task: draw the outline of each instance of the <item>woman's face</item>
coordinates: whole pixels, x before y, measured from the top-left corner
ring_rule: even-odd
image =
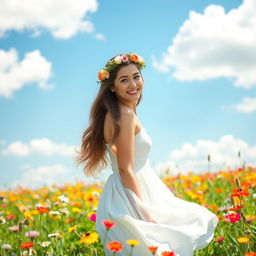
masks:
[[[134,103],[136,104],[139,99],[142,92],[143,86],[143,79],[141,75],[139,70],[135,64],[131,63],[126,66],[123,66],[117,73],[116,79],[114,81],[114,88],[111,88],[111,91],[116,93],[116,95],[119,99],[120,100],[127,103]]]

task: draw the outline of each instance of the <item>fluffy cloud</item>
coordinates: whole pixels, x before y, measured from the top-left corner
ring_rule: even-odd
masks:
[[[237,104],[232,106],[232,108],[233,108],[240,112],[247,113],[248,113],[248,114],[253,112],[256,111],[256,98],[254,98],[246,97],[241,100],[243,101]]]
[[[49,186],[53,184],[60,185],[61,185],[69,181],[70,178],[67,177],[68,173],[69,175],[69,170],[65,167],[61,165],[57,164],[53,165],[47,166],[41,166],[36,168],[32,168],[28,165],[23,168],[24,169],[25,169],[21,177],[17,180],[13,181],[10,185],[11,188],[14,188],[20,185],[22,185],[22,187],[30,188],[32,189],[41,187],[42,185]]]
[[[158,173],[162,172],[165,168],[170,168],[171,172],[171,176],[180,173],[186,173],[192,171],[195,173],[202,173],[208,170],[208,154],[210,155],[211,161],[210,167],[210,171],[217,171],[221,169],[230,169],[240,167],[243,165],[243,161],[245,161],[247,165],[256,165],[256,145],[252,146],[240,139],[236,138],[231,135],[226,135],[221,137],[218,141],[202,140],[198,140],[194,145],[190,143],[185,143],[178,149],[172,150],[169,155],[167,161],[158,163],[155,167]],[[241,158],[238,157],[238,153],[240,150]]]
[[[18,55],[17,51],[12,47],[9,51],[5,51],[0,49],[0,96],[7,98],[12,98],[15,91],[19,90],[27,84],[32,83],[38,83],[39,87],[45,89],[52,89],[54,86],[47,84],[48,79],[52,76],[52,64],[42,56],[39,50],[34,51],[26,53],[24,59],[20,61],[18,59]]]
[[[46,138],[41,138],[43,139],[34,139],[27,143],[25,143],[18,141],[12,143],[8,145],[7,146],[6,148],[2,150],[2,154],[5,155],[9,155],[20,156],[22,157],[27,156],[33,153],[36,153],[41,155],[50,156],[55,154],[63,156],[74,156],[76,147],[72,145],[67,145],[64,143],[60,143],[60,144],[52,142],[52,141]]]
[[[203,80],[224,77],[234,80],[234,85],[238,87],[249,88],[256,86],[256,0],[245,0],[237,9],[233,9],[226,14],[223,6],[211,5],[205,8],[203,15],[194,11],[190,11],[188,19],[184,22],[173,40],[172,44],[168,47],[167,52],[163,53],[161,61],[157,61],[153,55],[153,66],[159,70],[165,72],[171,72],[176,79],[183,81]]]
[[[105,34],[98,33],[95,35],[95,39],[96,38],[99,40],[105,41],[106,39],[104,35]]]
[[[6,0],[1,2],[0,15],[0,37],[5,35],[7,31],[11,30],[22,31],[26,29],[34,31],[33,37],[37,36],[41,34],[43,28],[49,30],[52,35],[56,38],[63,39],[68,39],[81,31],[90,32],[94,30],[93,23],[86,17],[88,13],[97,12],[98,4],[96,0],[75,0],[77,1],[69,0],[46,0],[42,1],[38,0],[22,0],[24,1],[14,0],[10,1]]]

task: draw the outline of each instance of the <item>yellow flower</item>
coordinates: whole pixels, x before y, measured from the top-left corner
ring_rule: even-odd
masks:
[[[24,213],[24,217],[29,220],[32,221],[33,221],[33,217],[31,216],[30,212],[26,211]]]
[[[249,242],[249,238],[247,237],[241,237],[237,238],[237,241],[240,243],[245,243]]]
[[[76,207],[73,207],[72,210],[74,212],[78,212],[79,214],[82,210]]]
[[[237,204],[241,204],[241,199],[240,201],[239,197],[235,197],[237,196],[233,197],[235,203]]]
[[[93,214],[95,214],[95,211],[90,211],[92,212],[88,212],[87,216],[89,217]]]
[[[134,246],[139,244],[141,243],[137,240],[127,240],[126,243],[132,246]]]
[[[245,215],[247,221],[251,221],[251,222],[256,220],[256,216],[254,215]]]
[[[68,232],[73,232],[71,231],[77,230],[77,225],[74,226],[69,228],[68,227]]]
[[[80,242],[80,243],[91,244],[97,242],[98,242],[99,234],[95,232],[92,233],[88,232],[86,234],[81,237]]]

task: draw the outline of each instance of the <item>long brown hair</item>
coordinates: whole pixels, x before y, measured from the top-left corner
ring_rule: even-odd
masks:
[[[89,120],[90,122],[89,127],[83,132],[81,146],[79,151],[75,151],[79,154],[75,159],[76,166],[82,163],[84,163],[83,171],[87,177],[92,176],[96,179],[95,174],[99,173],[101,170],[106,168],[108,164],[105,152],[106,152],[106,146],[104,140],[104,125],[105,115],[109,109],[114,125],[114,134],[111,142],[113,142],[116,137],[119,133],[120,127],[120,111],[118,102],[118,98],[116,97],[115,93],[110,90],[114,85],[114,81],[116,77],[118,72],[121,68],[128,64],[122,63],[111,70],[109,78],[101,81],[100,88],[98,93],[91,107]],[[142,93],[137,103],[138,105],[142,97]],[[134,63],[138,68],[139,72],[141,72],[139,66],[135,63]],[[116,57],[115,56],[108,61],[110,61]]]

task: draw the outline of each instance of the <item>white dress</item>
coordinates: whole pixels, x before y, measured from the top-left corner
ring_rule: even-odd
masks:
[[[110,160],[113,173],[108,178],[100,196],[96,216],[96,231],[99,233],[102,243],[105,235],[105,227],[101,221],[104,220],[110,220],[116,222],[116,226],[110,229],[105,240],[105,255],[109,256],[113,254],[110,250],[106,248],[107,243],[111,241],[117,241],[123,244],[123,249],[116,255],[128,256],[130,252],[130,246],[125,242],[129,239],[137,240],[141,243],[133,248],[133,256],[153,256],[146,246],[158,246],[156,256],[161,256],[162,251],[173,251],[182,256],[192,256],[194,251],[204,248],[212,241],[215,229],[219,220],[217,216],[206,208],[196,203],[183,200],[175,196],[150,166],[148,157],[152,144],[150,137],[141,124],[141,130],[134,136],[134,172],[143,197],[143,201],[131,190],[123,186],[118,169],[117,159],[109,144],[106,145]],[[148,212],[157,223],[147,222],[145,215]]]

